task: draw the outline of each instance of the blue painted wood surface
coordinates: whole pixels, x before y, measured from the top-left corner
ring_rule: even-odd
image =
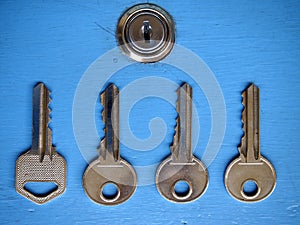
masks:
[[[187,204],[174,204],[167,201],[160,196],[154,185],[139,186],[131,199],[124,204],[114,207],[106,207],[95,204],[88,199],[82,188],[82,176],[87,164],[77,147],[72,128],[72,105],[77,84],[85,71],[94,60],[117,45],[114,34],[118,18],[125,9],[141,1],[130,0],[120,1],[116,0],[104,1],[0,1],[0,102],[1,145],[0,158],[0,220],[2,224],[182,224],[299,224],[300,220],[300,160],[299,155],[300,103],[299,99],[300,77],[300,5],[299,1],[152,1],[167,10],[176,20],[176,43],[190,49],[203,59],[214,73],[222,89],[226,105],[227,123],[225,138],[219,153],[208,169],[210,174],[210,183],[207,192],[197,201]],[[52,117],[53,141],[58,151],[66,158],[68,165],[67,190],[62,196],[42,206],[34,204],[16,193],[14,185],[15,161],[20,154],[31,146],[31,98],[33,85],[39,81],[45,82],[52,91]],[[241,123],[241,92],[250,82],[255,82],[261,89],[261,144],[262,154],[272,162],[277,172],[277,185],[273,194],[265,201],[253,204],[239,203],[227,194],[223,181],[224,172],[228,164],[237,154],[237,147],[242,136]],[[136,104],[130,116],[130,124],[135,135],[142,139],[147,138],[150,134],[148,127],[150,119],[157,116],[162,118],[167,125],[166,137],[160,145],[152,151],[138,152],[122,146],[121,154],[134,165],[145,165],[157,163],[169,154],[169,146],[173,138],[176,114],[174,108],[164,101],[156,98],[148,98]],[[177,83],[186,80],[194,84],[187,75],[162,64],[135,64],[115,74],[110,80],[122,88],[134,79],[151,75],[163,76]],[[195,87],[194,92],[201,121],[201,131],[195,155],[201,157],[208,141],[210,128],[210,116],[209,107],[201,90]],[[97,116],[99,135],[103,135],[99,111]],[[96,149],[91,149],[96,155]]]

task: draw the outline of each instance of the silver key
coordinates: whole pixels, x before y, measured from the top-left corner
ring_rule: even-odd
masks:
[[[156,174],[156,183],[158,190],[162,196],[171,201],[183,203],[192,201],[200,197],[205,191],[208,185],[208,173],[204,164],[192,154],[192,144],[191,140],[192,136],[192,87],[185,82],[181,87],[178,88],[177,93],[178,97],[176,109],[178,113],[177,122],[173,143],[174,144],[170,147],[172,154],[159,165]],[[176,184],[181,181],[186,182],[189,190],[183,193],[178,193],[175,189]]]
[[[102,140],[99,147],[99,157],[89,165],[84,174],[83,179],[83,186],[86,193],[90,199],[97,203],[105,205],[117,205],[129,199],[136,189],[136,183],[137,181],[136,174],[132,166],[126,161],[120,157],[119,140],[119,90],[114,84],[110,84],[101,95],[101,102],[104,107],[102,117],[105,124],[105,136]],[[103,191],[104,187],[108,184],[116,185],[117,191],[113,196],[106,195]]]
[[[227,190],[231,196],[240,201],[251,202],[255,202],[260,201],[268,197],[274,189],[276,184],[276,173],[271,163],[260,154],[259,125],[259,91],[258,87],[252,84],[242,93],[244,109],[242,115],[243,127],[244,133],[239,150],[240,153],[239,157],[232,161],[228,167],[225,174],[225,185]],[[254,182],[256,188],[250,192],[244,189],[247,182]]]
[[[41,82],[34,87],[33,94],[33,127],[32,146],[30,150],[19,157],[16,162],[16,191],[20,194],[32,201],[38,204],[42,204],[60,195],[65,191],[66,183],[66,163],[63,157],[58,154],[55,148],[52,144],[52,134],[51,130],[48,126],[50,119],[49,115],[50,113],[48,106],[50,102],[50,93],[46,86]],[[27,182],[52,182],[57,185],[57,189],[50,193],[41,196],[31,192],[24,187]]]

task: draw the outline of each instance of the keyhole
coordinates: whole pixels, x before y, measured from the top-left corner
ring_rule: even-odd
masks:
[[[150,43],[150,39],[152,30],[152,26],[151,28],[150,24],[148,20],[144,20],[146,21],[143,21],[143,25],[142,30],[143,30],[144,38],[145,43]]]

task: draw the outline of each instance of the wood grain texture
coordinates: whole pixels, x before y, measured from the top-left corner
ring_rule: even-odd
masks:
[[[300,212],[300,159],[298,153],[299,148],[300,112],[299,90],[300,86],[300,26],[300,5],[299,1],[203,1],[150,1],[163,7],[174,17],[176,24],[176,43],[190,49],[203,59],[214,73],[222,89],[226,105],[227,121],[225,138],[218,155],[209,167],[210,183],[207,192],[197,201],[187,204],[174,204],[167,201],[160,196],[154,185],[139,186],[131,199],[124,204],[114,207],[105,207],[92,203],[84,193],[82,186],[82,176],[87,164],[77,147],[72,125],[72,107],[77,84],[88,67],[98,57],[116,46],[115,31],[117,20],[124,10],[140,1],[131,0],[89,1],[4,1],[0,3],[0,103],[1,145],[0,158],[2,162],[0,166],[0,224],[195,224],[300,224]],[[64,156],[68,165],[67,190],[62,196],[42,206],[36,205],[16,193],[14,186],[15,161],[20,154],[31,146],[31,103],[32,87],[39,81],[45,82],[52,91],[52,118],[53,140],[58,152]],[[241,110],[241,93],[251,81],[260,87],[261,99],[261,153],[271,161],[277,171],[277,186],[273,194],[265,201],[254,204],[240,203],[230,197],[224,187],[223,178],[226,166],[238,153],[237,149],[242,135]],[[169,148],[173,138],[176,115],[174,107],[169,103],[157,98],[145,98],[133,107],[129,120],[133,132],[138,138],[145,139],[151,135],[148,125],[150,120],[155,117],[160,117],[166,123],[166,135],[161,144],[151,151],[136,151],[121,144],[121,155],[135,166],[145,166],[158,163],[170,153]],[[199,141],[194,154],[201,158],[209,138],[211,123],[210,108],[203,92],[187,74],[170,66],[162,64],[134,64],[116,73],[110,81],[115,82],[121,89],[136,79],[152,75],[164,77],[179,84],[183,81],[189,82],[194,89],[194,97],[201,124]],[[101,106],[97,103],[95,112],[99,135],[103,136],[103,125],[100,118]],[[98,143],[94,143],[93,154],[97,155],[96,148]],[[176,101],[175,91],[172,97]]]

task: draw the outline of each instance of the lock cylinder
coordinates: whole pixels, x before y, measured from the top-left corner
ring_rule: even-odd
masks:
[[[131,58],[139,62],[148,63],[160,61],[170,53],[174,45],[175,39],[175,27],[174,22],[170,14],[160,7],[153,4],[139,4],[128,9],[120,18],[117,27],[117,38],[119,46],[123,52]]]

